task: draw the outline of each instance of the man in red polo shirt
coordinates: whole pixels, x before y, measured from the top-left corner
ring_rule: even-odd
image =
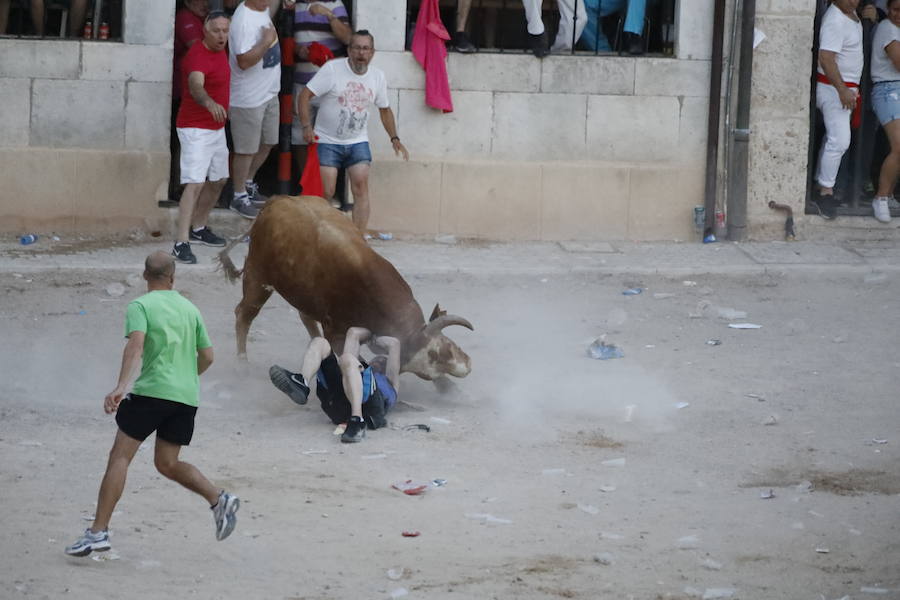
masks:
[[[210,212],[215,203],[228,176],[228,151],[224,129],[229,105],[230,71],[226,50],[230,21],[222,11],[209,12],[204,25],[204,38],[191,46],[183,60],[182,69],[184,75],[182,102],[176,122],[176,130],[182,149],[180,161],[181,183],[186,185],[179,204],[178,231],[172,253],[178,261],[191,264],[198,262],[190,247],[190,241],[212,246],[225,246],[225,240],[212,232],[206,224]]]

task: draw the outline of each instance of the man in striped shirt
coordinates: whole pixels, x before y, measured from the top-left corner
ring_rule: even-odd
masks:
[[[297,98],[306,84],[320,68],[310,61],[309,48],[312,43],[316,42],[326,47],[337,57],[346,56],[346,47],[349,43],[352,31],[347,10],[341,0],[327,0],[314,2],[296,2],[294,12],[295,61],[293,90],[295,107],[297,103]],[[306,159],[307,149],[298,115],[294,114],[291,138],[294,156],[299,172],[302,172]],[[313,121],[315,118],[315,109],[317,102],[313,100]]]

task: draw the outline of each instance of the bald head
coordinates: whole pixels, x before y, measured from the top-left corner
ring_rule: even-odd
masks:
[[[172,255],[162,251],[156,251],[148,256],[145,261],[145,266],[144,277],[149,284],[158,283],[163,283],[169,281],[173,278],[175,270],[175,262]]]

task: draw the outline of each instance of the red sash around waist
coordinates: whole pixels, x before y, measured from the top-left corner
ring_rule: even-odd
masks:
[[[859,127],[861,123],[862,107],[862,93],[858,90],[859,86],[859,83],[848,82],[844,82],[844,85],[849,88],[857,88],[858,94],[857,92],[856,104],[851,115],[851,126],[854,130]],[[833,85],[826,75],[817,72],[817,82],[829,85]]]

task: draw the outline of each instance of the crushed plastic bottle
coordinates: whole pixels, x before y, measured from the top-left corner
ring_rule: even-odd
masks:
[[[588,347],[588,355],[592,358],[601,360],[605,360],[624,357],[624,354],[621,349],[614,345],[608,344],[601,339],[597,339]]]
[[[38,238],[38,236],[34,234],[27,234],[20,237],[20,241],[21,245],[28,245],[32,244],[36,242]]]

